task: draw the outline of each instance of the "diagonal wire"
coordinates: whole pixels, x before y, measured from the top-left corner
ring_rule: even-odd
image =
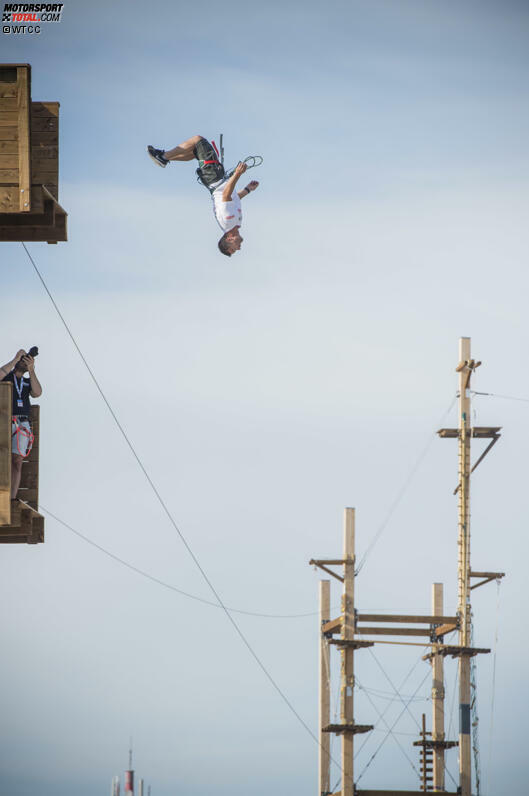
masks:
[[[483,396],[493,397],[497,397],[503,399],[529,403],[529,399],[527,398],[511,396],[489,392],[475,391],[471,390],[470,392],[474,395]]]
[[[411,717],[417,726],[419,730],[421,729],[419,724],[417,720],[410,710],[408,706],[409,702],[407,704],[404,698],[399,692],[389,677],[389,676],[371,648],[367,648],[369,652],[377,664],[377,665],[382,672],[386,679],[393,689],[396,695],[406,707],[408,713]]]
[[[21,243],[38,277],[50,299],[64,327],[109,411],[114,421],[169,521],[177,533],[191,558],[241,641],[276,692],[306,731],[320,747],[320,741],[298,712],[264,665],[224,603],[216,589],[175,520],[126,433],[75,339],[69,327],[37,267],[26,246]]]
[[[388,732],[375,751],[369,760],[359,776],[356,782],[358,783],[363,775],[370,765],[380,750],[387,740],[391,732],[396,725],[404,714],[407,708],[406,704],[403,709],[395,721],[392,725]],[[426,681],[430,674],[428,671],[425,676],[415,691],[413,696],[415,696]]]
[[[428,441],[416,460],[401,488],[390,506],[385,518],[378,529],[363,555],[354,574],[358,575],[364,565],[367,558],[370,554],[387,526],[407,491],[415,475],[430,449],[433,442],[436,437],[436,432],[433,432],[429,437]],[[442,425],[445,418],[451,411],[457,399],[457,394],[456,394],[437,425]]]
[[[412,667],[402,682],[400,688],[402,688],[413,673],[417,667],[422,661],[422,654]],[[368,735],[365,739],[355,754],[355,759],[359,755],[366,744],[370,740]],[[382,717],[385,715],[391,706],[390,702],[382,712]],[[417,692],[415,692],[409,699],[410,703],[414,699]]]
[[[81,539],[124,567],[161,586],[188,598],[212,607],[221,608],[218,603],[187,592],[145,571],[121,558],[100,545],[67,523],[41,504],[39,509]],[[282,615],[249,611],[226,606],[231,613],[236,613],[256,617],[275,619],[291,619],[318,615],[318,612]]]
[[[415,773],[419,774],[413,762],[404,749],[404,748],[396,736],[396,735],[389,726],[388,722],[386,721],[367,691],[362,686],[356,676],[355,680],[359,688],[364,691],[367,698],[379,717],[386,727],[387,733],[392,736],[394,740],[412,767]]]

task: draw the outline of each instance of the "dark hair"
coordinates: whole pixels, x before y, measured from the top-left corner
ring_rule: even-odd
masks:
[[[230,242],[227,237],[227,233],[225,233],[218,242],[218,247],[221,253],[227,256],[231,256],[232,252],[230,250]]]

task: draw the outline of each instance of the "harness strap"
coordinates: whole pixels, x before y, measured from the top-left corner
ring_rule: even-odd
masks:
[[[12,436],[16,436],[16,442],[17,446],[18,454],[24,458],[27,458],[31,452],[34,440],[34,436],[32,432],[21,426],[16,416],[12,416],[12,421],[15,427],[15,431],[12,432]],[[25,436],[28,440],[28,446],[25,454],[21,452],[20,445],[20,436]]]

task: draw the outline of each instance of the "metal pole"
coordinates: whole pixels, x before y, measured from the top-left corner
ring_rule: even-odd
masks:
[[[341,636],[345,641],[354,639],[355,622],[354,607],[354,580],[355,556],[354,552],[355,510],[351,508],[346,508],[344,514],[344,538],[343,565],[344,587],[342,599],[342,627]],[[354,724],[354,651],[351,647],[345,646],[341,648],[341,723],[350,725]],[[342,740],[342,787],[341,796],[354,796],[354,733],[350,731],[344,731],[341,736]]]
[[[460,617],[459,646],[470,647],[470,464],[471,442],[471,406],[469,389],[472,371],[468,364],[471,360],[470,338],[464,337],[459,340],[459,438],[458,443],[459,481],[458,564],[458,612]],[[471,756],[470,681],[470,657],[463,654],[459,656],[459,768],[461,796],[471,796]]]
[[[330,580],[320,580],[319,587],[319,604],[320,636],[319,659],[320,690],[319,707],[319,739],[320,743],[319,754],[319,787],[318,796],[326,796],[330,791],[330,733],[323,732],[323,728],[329,725],[330,721],[330,650],[328,642],[321,629],[324,623],[330,621]]]
[[[432,668],[432,741],[445,741],[444,718],[444,701],[445,697],[444,680],[444,658],[438,654],[434,654],[431,660]],[[445,751],[443,747],[434,748],[433,761],[433,791],[445,791]],[[443,583],[433,583],[432,588],[432,616],[442,616],[444,611],[443,602]]]

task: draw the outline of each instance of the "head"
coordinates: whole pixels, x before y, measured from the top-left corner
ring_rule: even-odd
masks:
[[[221,238],[218,243],[218,247],[221,252],[227,256],[231,256],[234,252],[240,250],[243,239],[240,234],[240,229],[238,226],[226,232]]]
[[[33,359],[27,355],[20,358],[13,369],[16,376],[20,378],[25,375],[28,371],[28,362]]]

